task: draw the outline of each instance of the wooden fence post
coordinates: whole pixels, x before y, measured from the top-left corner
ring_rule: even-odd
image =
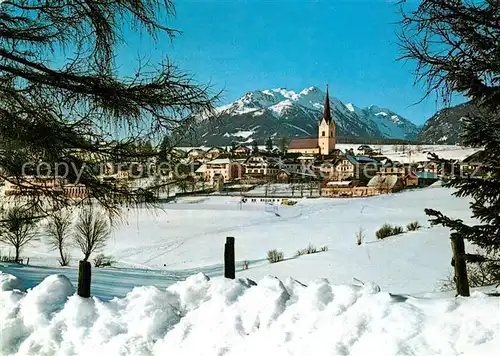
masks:
[[[226,240],[224,252],[224,274],[225,278],[234,279],[235,279],[235,258],[234,241],[235,241],[234,237],[226,237]]]
[[[465,253],[465,248],[464,241],[463,237],[455,235],[451,237],[451,245],[453,253],[455,282],[456,286],[457,294],[461,296],[470,296],[469,284],[468,279],[466,266]]]
[[[79,261],[78,282],[78,287],[77,294],[81,297],[86,298],[90,298],[91,286],[91,266],[90,262],[86,261]]]

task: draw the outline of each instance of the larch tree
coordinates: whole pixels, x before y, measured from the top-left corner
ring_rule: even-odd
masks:
[[[70,256],[67,250],[72,230],[72,221],[71,214],[66,211],[57,211],[49,216],[45,229],[47,240],[52,249],[58,251],[60,256],[59,262],[61,266],[68,266],[69,264]]]
[[[455,188],[454,196],[469,197],[471,201],[470,207],[473,218],[477,219],[475,224],[469,224],[432,209],[425,210],[432,223],[442,225],[451,229],[451,240],[454,252],[453,264],[455,268],[455,284],[459,295],[468,296],[470,292],[466,266],[466,262],[486,264],[488,269],[500,279],[498,253],[500,249],[500,0],[422,0],[416,8],[409,10],[405,1],[400,1],[402,18],[399,42],[403,52],[401,59],[416,61],[415,79],[424,84],[427,96],[434,92],[448,105],[453,94],[460,94],[468,97],[474,109],[464,120],[464,143],[469,146],[483,148],[479,158],[483,175],[461,174],[455,162],[446,161],[433,154],[434,159],[442,163],[447,171],[456,173],[450,174],[445,186]],[[481,248],[482,254],[467,254],[464,248],[464,239]]]
[[[212,95],[209,85],[200,85],[167,58],[162,59],[156,64],[147,58],[131,62],[136,67],[126,74],[120,66],[120,60],[131,54],[122,51],[124,42],[133,50],[134,41],[127,43],[127,39],[141,36],[158,42],[173,39],[179,32],[168,26],[168,19],[176,13],[171,0],[110,0],[106,1],[86,0],[7,0],[0,3],[0,177],[31,198],[33,208],[45,209],[47,200],[60,207],[70,203],[68,195],[48,184],[37,183],[25,176],[63,177],[66,183],[82,184],[86,189],[88,199],[97,200],[111,213],[116,207],[117,196],[122,196],[132,202],[140,202],[151,196],[144,190],[125,189],[112,183],[99,180],[100,166],[107,162],[137,161],[141,156],[155,157],[159,155],[163,136],[174,132],[180,134],[192,126],[198,117],[210,117],[216,95]],[[151,142],[155,147],[137,151],[135,142]]]
[[[80,250],[84,256],[82,261],[87,262],[91,254],[94,252],[102,250],[105,246],[111,235],[111,223],[107,216],[94,209],[92,205],[83,208],[79,215],[78,219],[75,224],[74,233],[74,243]]]

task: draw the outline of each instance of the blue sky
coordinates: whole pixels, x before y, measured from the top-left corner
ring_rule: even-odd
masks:
[[[414,64],[395,61],[401,51],[396,44],[395,33],[399,17],[395,0],[324,0],[320,1],[276,0],[180,0],[175,2],[177,13],[175,18],[171,19],[169,25],[183,32],[171,43],[166,36],[162,36],[156,46],[135,36],[127,36],[127,58],[150,57],[155,61],[166,55],[183,69],[194,74],[199,82],[211,82],[215,89],[224,89],[224,95],[221,105],[234,100],[251,90],[283,87],[298,91],[313,85],[324,88],[327,82],[333,96],[361,107],[373,104],[391,109],[418,124],[423,123],[442,106],[432,97],[417,105],[412,105],[422,97],[423,88],[414,86],[414,77],[410,72]]]

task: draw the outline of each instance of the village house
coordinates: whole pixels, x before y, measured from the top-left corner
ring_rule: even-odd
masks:
[[[390,176],[395,176],[401,183],[403,187],[418,186],[418,178],[415,173],[415,169],[409,164],[402,164],[398,162],[391,162],[384,165],[382,165],[377,173],[377,176],[383,176],[381,177]]]
[[[242,145],[237,145],[233,151],[234,154],[239,155],[248,155],[250,152],[250,148],[247,147]]]
[[[238,178],[242,177],[244,173],[244,167],[230,158],[219,158],[205,163],[204,179],[211,184],[221,181],[225,183]]]
[[[205,155],[205,151],[203,149],[199,148],[193,148],[187,152],[187,156],[191,159],[203,159]]]
[[[437,162],[427,161],[421,161],[423,162],[418,162],[416,165],[416,171],[419,172],[426,172],[438,174],[439,171],[438,166],[439,166]]]
[[[437,174],[432,172],[427,172],[421,171],[423,172],[416,172],[416,174],[418,181],[418,186],[421,187],[425,187],[430,185],[434,183],[439,180],[439,178]]]
[[[213,147],[211,148],[205,152],[205,158],[211,160],[215,159],[227,151],[222,148],[218,147]]]
[[[206,163],[204,163],[195,170],[195,177],[199,177],[200,178],[205,179],[206,170],[207,166]]]
[[[320,175],[325,176],[332,180],[340,181],[356,179],[366,181],[370,178],[375,175],[378,169],[379,162],[369,157],[361,156],[354,156],[346,154],[347,155],[341,155],[332,159],[318,162],[315,165]]]
[[[84,184],[66,184],[62,186],[64,187],[63,188],[65,195],[73,199],[82,199],[87,198],[88,194],[88,192]]]
[[[368,155],[373,153],[374,152],[372,148],[368,145],[362,145],[357,148],[358,155]]]
[[[279,166],[280,170],[285,171],[292,173],[301,171],[301,162],[295,159],[291,158],[284,158],[279,161]]]
[[[469,174],[473,174],[477,176],[485,174],[484,169],[482,169],[483,164],[484,166],[483,159],[484,151],[478,151],[462,160],[460,167],[462,173]]]
[[[368,182],[367,187],[372,188],[376,190],[380,193],[388,193],[392,192],[397,191],[404,188],[402,180],[399,176],[395,175],[376,175]]]
[[[245,175],[253,177],[270,177],[275,178],[280,170],[277,160],[273,158],[260,156],[250,156],[244,161],[243,165],[245,169]]]
[[[372,196],[380,194],[380,192],[377,188],[362,186],[357,186],[358,181],[328,181],[321,189],[321,197],[361,197]]]
[[[33,195],[37,194],[42,189],[46,189],[55,192],[59,193],[63,193],[62,187],[64,183],[61,179],[55,179],[51,177],[43,177],[25,176],[21,178],[15,177],[9,177],[5,179],[4,183],[4,187],[3,191],[5,196],[16,195],[22,195],[26,194]]]
[[[315,155],[328,155],[335,149],[336,139],[336,124],[331,115],[328,87],[324,106],[324,112],[322,117],[318,124],[318,135],[314,137],[294,138],[290,143],[288,149],[288,153],[297,153]]]
[[[31,195],[42,194],[42,189],[49,191],[52,193],[63,195],[69,198],[74,199],[84,198],[87,197],[87,190],[84,184],[68,184],[64,179],[56,179],[49,177],[39,177],[27,176],[20,179],[13,177],[8,177],[4,182],[3,194],[6,196],[25,195]]]

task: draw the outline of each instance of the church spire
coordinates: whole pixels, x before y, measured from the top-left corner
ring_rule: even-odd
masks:
[[[327,124],[330,124],[332,120],[330,108],[329,92],[328,85],[327,83],[326,97],[324,107],[323,119],[325,120]]]

